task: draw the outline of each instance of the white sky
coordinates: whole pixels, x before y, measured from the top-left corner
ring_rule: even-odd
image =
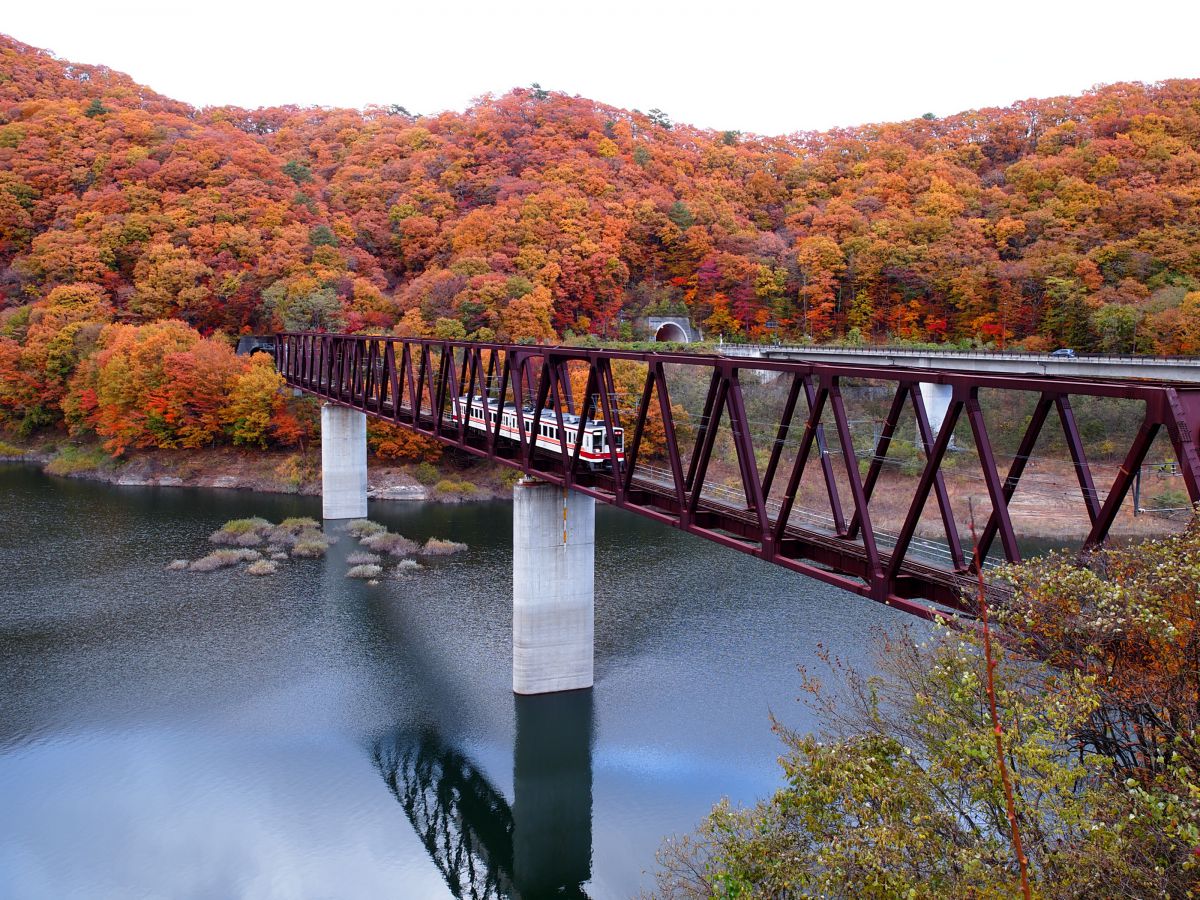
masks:
[[[770,135],[919,116],[928,111],[941,115],[1028,98],[1080,92],[1096,84],[1200,76],[1200,2],[1196,0],[1049,0],[864,2],[731,0],[713,2],[482,0],[267,2],[263,0],[40,0],[9,0],[0,16],[0,31],[74,61],[107,65],[166,95],[194,104],[361,106],[398,103],[417,113],[464,109],[474,97],[533,83],[626,108],[661,108],[675,121]]]

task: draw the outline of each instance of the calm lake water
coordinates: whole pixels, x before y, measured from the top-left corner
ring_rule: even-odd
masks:
[[[468,553],[433,561],[422,572],[372,585],[345,579],[348,535],[322,560],[288,562],[274,577],[165,572],[166,561],[208,553],[207,535],[231,517],[319,515],[319,499],[198,490],[120,487],[48,478],[27,466],[0,469],[0,897],[401,898],[496,896],[628,897],[651,887],[655,852],[665,835],[690,831],[722,795],[748,804],[780,783],[770,712],[795,729],[815,726],[798,697],[797,664],[814,662],[818,643],[847,660],[869,658],[871,628],[909,620],[890,610],[611,508],[597,508],[596,685],[592,691],[522,699],[511,695],[511,506],[374,503],[371,516],[412,538],[448,537],[470,544]]]

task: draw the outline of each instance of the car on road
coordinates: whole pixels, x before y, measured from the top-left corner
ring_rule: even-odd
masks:
[[[1054,351],[1049,354],[1052,357],[1073,359],[1077,357],[1076,351],[1071,348],[1061,348]]]

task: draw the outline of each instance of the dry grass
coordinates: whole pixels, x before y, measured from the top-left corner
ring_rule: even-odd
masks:
[[[420,563],[413,559],[403,559],[397,565],[394,573],[398,576],[403,576],[423,569],[424,568]]]
[[[166,571],[182,571],[188,569],[189,565],[189,561],[185,559],[175,559],[166,565]]]
[[[367,564],[353,566],[347,573],[347,578],[368,579],[375,579],[381,574],[382,568],[378,565]]]
[[[422,548],[421,553],[428,556],[439,556],[456,554],[467,550],[468,546],[464,543],[457,542],[436,538],[430,538]]]
[[[258,517],[235,519],[227,522],[218,530],[211,535],[209,539],[213,544],[248,547],[257,545],[261,543],[264,535],[274,527],[268,520]]]
[[[213,552],[190,563],[188,567],[189,571],[198,572],[211,572],[223,568],[235,566],[243,562],[254,562],[261,559],[261,554],[255,550],[245,549],[221,549]]]
[[[72,446],[65,446],[59,450],[58,454],[46,464],[45,471],[53,475],[66,476],[93,471],[102,467],[112,464],[112,459],[100,448],[83,449]]]
[[[351,565],[376,565],[380,563],[381,559],[379,555],[361,551],[356,551],[347,556],[347,563]]]
[[[277,546],[291,546],[295,544],[304,536],[315,534],[321,534],[321,524],[310,517],[290,517],[265,531],[264,536],[270,544]]]
[[[273,561],[264,559],[253,562],[245,569],[246,574],[253,576],[269,576],[277,573],[278,569],[278,564]]]
[[[404,536],[384,531],[362,539],[361,543],[370,550],[379,553],[394,556],[405,556],[411,554],[417,550],[417,544]]]
[[[299,536],[291,551],[292,556],[298,558],[318,558],[324,555],[331,544],[321,535],[315,532],[306,532]]]
[[[277,528],[284,529],[297,534],[303,531],[310,530],[319,530],[322,524],[309,517],[289,517],[280,522]]]
[[[371,536],[386,533],[387,528],[379,523],[373,522],[367,519],[354,520],[346,524],[345,529],[355,538],[361,541]]]

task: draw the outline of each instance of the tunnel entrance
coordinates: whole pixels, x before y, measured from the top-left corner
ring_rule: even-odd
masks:
[[[660,326],[655,334],[655,341],[660,342],[669,342],[688,343],[688,337],[684,330],[677,324],[671,322],[667,322]]]

